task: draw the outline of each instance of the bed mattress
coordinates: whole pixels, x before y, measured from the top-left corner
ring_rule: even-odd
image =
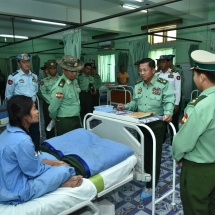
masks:
[[[83,183],[80,187],[72,188],[60,188],[55,191],[45,195],[41,197],[30,201],[16,206],[10,205],[4,205],[0,204],[0,214],[6,214],[15,215],[19,214],[26,215],[37,215],[46,214],[53,215],[58,214],[83,202],[88,200],[92,200],[96,196],[97,192],[100,192],[97,187],[99,187],[95,181],[90,179],[84,179]],[[132,155],[125,160],[118,164],[104,171],[99,174],[103,181],[103,186],[104,190],[109,188],[115,184],[122,181],[124,179],[130,174],[137,161],[136,156]]]

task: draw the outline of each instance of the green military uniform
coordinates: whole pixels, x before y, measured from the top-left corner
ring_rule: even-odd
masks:
[[[51,138],[55,136],[55,131],[53,128],[51,131],[47,131],[46,128],[50,122],[51,121],[51,117],[50,119],[49,114],[48,107],[50,103],[51,93],[52,88],[59,78],[60,77],[57,73],[56,75],[53,79],[53,77],[50,77],[52,76],[48,74],[43,78],[42,78],[40,82],[39,91],[38,93],[39,97],[43,99],[43,110],[45,125],[45,129],[46,137],[47,139]]]
[[[95,75],[91,75],[94,79],[94,86],[96,90],[97,94],[93,96],[93,106],[98,106],[99,104],[100,97],[99,90],[102,85],[102,83],[101,78],[99,74],[93,74]]]
[[[84,73],[82,73],[77,76],[78,81],[81,91],[80,94],[80,99],[81,111],[80,113],[82,122],[84,118],[84,116],[88,113],[92,113],[94,108],[93,100],[93,96],[90,89],[90,85],[94,87],[93,91],[94,89],[95,91],[95,79],[91,75],[87,75]]]
[[[211,87],[200,94],[200,96],[190,102],[187,106],[185,110],[185,114],[180,124],[180,130],[175,136],[173,140],[173,157],[178,161],[182,160],[183,166],[181,176],[181,196],[183,203],[185,212],[190,211],[186,214],[197,214],[194,210],[198,210],[200,212],[198,214],[208,214],[203,211],[208,207],[203,200],[204,200],[206,194],[211,192],[215,187],[215,155],[214,157],[215,149],[214,135],[215,131],[215,121],[214,123],[215,115],[215,87]],[[212,207],[214,212],[210,214],[215,214],[215,203]],[[193,198],[198,198],[198,202],[193,202]],[[201,197],[195,196],[201,193]],[[215,192],[214,194],[214,204],[215,202]],[[200,181],[195,179],[202,179]],[[194,208],[191,207],[192,204]]]
[[[183,205],[184,215],[199,215],[208,214],[215,215],[215,145],[214,137],[215,131],[215,90],[214,77],[211,82],[210,79],[204,81],[204,85],[199,81],[201,72],[203,71],[207,78],[207,72],[215,72],[215,54],[201,50],[197,50],[191,53],[193,60],[197,62],[200,61],[200,64],[196,63],[198,65],[194,68],[194,80],[197,84],[198,87],[203,87],[203,92],[195,99],[190,102],[185,109],[183,118],[180,123],[180,128],[178,133],[174,136],[173,141],[172,150],[173,156],[176,161],[182,162],[182,165],[180,181],[180,191],[182,203]]]
[[[173,114],[174,106],[174,102],[175,98],[173,90],[168,81],[165,80],[154,75],[149,85],[148,85],[142,80],[137,83],[134,88],[133,98],[131,102],[125,105],[125,109],[134,111],[147,112],[156,112],[156,115]],[[152,129],[155,135],[156,139],[156,185],[158,182],[160,173],[160,169],[162,150],[163,138],[165,134],[166,122],[160,120],[146,124]],[[140,127],[144,134],[144,163],[145,171],[152,175],[152,140],[151,135],[147,130],[142,127]],[[152,188],[152,181],[146,184],[146,188]]]
[[[81,127],[79,114],[80,116],[80,103],[79,96],[80,90],[79,85],[76,79],[72,80],[70,80],[63,74],[55,84],[52,89],[49,109],[50,117],[56,122],[57,134],[60,135],[75,129]]]

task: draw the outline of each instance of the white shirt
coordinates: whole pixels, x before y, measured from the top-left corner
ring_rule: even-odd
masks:
[[[173,71],[169,68],[166,72],[164,72],[161,70],[157,73],[156,74],[157,76],[169,81],[170,85],[171,85],[173,90],[174,90],[175,96],[175,105],[179,105],[181,96],[181,79],[180,75],[177,71]]]

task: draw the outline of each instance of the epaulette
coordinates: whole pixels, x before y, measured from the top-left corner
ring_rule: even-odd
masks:
[[[66,81],[64,80],[66,79],[61,79],[58,85],[59,86],[63,88]]]
[[[157,80],[157,81],[161,83],[166,84],[168,83],[168,81],[164,79],[159,77]]]
[[[198,97],[189,102],[188,105],[190,105],[194,106],[199,102],[208,96],[202,95]]]
[[[135,83],[135,85],[143,81],[144,80],[140,79]]]
[[[179,70],[171,69],[171,72],[178,73],[179,73]]]
[[[18,72],[18,71],[15,72],[10,74],[13,76],[14,76],[19,73]]]

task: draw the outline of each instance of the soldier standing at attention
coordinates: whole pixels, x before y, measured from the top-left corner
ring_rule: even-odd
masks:
[[[60,59],[57,60],[57,62],[62,69],[63,74],[55,84],[52,89],[50,102],[49,109],[49,114],[52,120],[55,120],[57,132],[57,135],[61,135],[74,129],[81,128],[80,115],[80,103],[79,96],[80,90],[79,85],[76,79],[75,80],[77,72],[83,68],[83,63],[78,59],[74,57],[69,55],[65,55]]]
[[[79,74],[77,78],[81,90],[80,95],[81,117],[82,122],[83,122],[84,116],[88,113],[92,113],[94,108],[93,100],[93,96],[96,95],[95,84],[94,76],[93,78],[90,74],[92,69],[92,65],[89,63],[85,63],[83,70],[83,73]]]
[[[174,113],[172,117],[172,122],[177,132],[179,128],[179,114],[180,114],[179,110],[181,98],[181,79],[180,75],[177,71],[173,70],[169,67],[170,56],[168,55],[161,55],[159,59],[160,68],[161,68],[160,72],[156,73],[157,76],[169,81],[170,85],[171,85],[173,90],[175,94],[175,100]],[[172,129],[170,129],[171,135],[171,141],[172,143],[173,134]],[[169,149],[171,152],[171,147]],[[164,140],[165,142],[165,137]]]
[[[160,171],[161,160],[163,139],[165,132],[167,124],[166,122],[170,122],[171,121],[174,108],[174,99],[175,101],[174,92],[170,84],[167,80],[160,78],[155,75],[155,61],[150,58],[146,58],[139,61],[139,73],[141,77],[141,80],[137,82],[134,88],[133,99],[130,103],[125,104],[119,104],[117,107],[118,110],[127,110],[145,112],[156,112],[156,115],[162,115],[162,120],[158,120],[146,124],[153,130],[156,140],[156,175],[155,184],[157,185],[159,179]],[[151,134],[144,127],[140,127],[144,135],[144,165],[145,171],[153,177],[152,172],[152,157],[153,147]],[[152,181],[148,182],[141,195],[141,200],[152,196]]]
[[[173,156],[179,166],[182,166],[180,178],[180,194],[184,211],[184,215],[201,215],[206,214],[211,215],[215,214],[215,154],[214,156],[215,148],[214,134],[215,128],[215,54],[202,50],[196,50],[191,53],[191,57],[195,63],[194,67],[191,69],[193,73],[193,79],[197,87],[202,93],[195,99],[190,102],[185,109],[183,118],[180,124],[179,132],[174,136],[172,148]]]
[[[94,82],[96,93],[97,94],[93,95],[93,106],[98,106],[99,104],[100,97],[99,90],[100,86],[101,88],[102,83],[100,75],[96,72],[96,66],[93,66],[91,72],[91,76],[94,77]]]
[[[29,54],[23,53],[25,54],[21,54],[17,55],[17,62],[20,69],[13,73],[8,76],[7,84],[6,87],[5,96],[6,100],[8,100],[14,95],[24,95],[32,98],[33,101],[36,102],[37,95],[38,89],[38,79],[37,75],[33,73],[30,69],[30,61],[31,55]],[[29,132],[33,141],[35,145],[39,145],[40,143],[40,139],[39,122],[35,123],[33,123],[29,128]]]
[[[59,78],[60,77],[57,73],[57,64],[56,60],[48,60],[46,63],[46,65],[48,72],[45,77],[41,79],[39,89],[39,94],[40,96],[43,100],[43,112],[44,116],[45,126],[46,139],[49,139],[55,136],[55,129],[53,128],[52,127],[51,131],[47,131],[46,128],[50,122],[51,120],[48,109],[50,102],[51,92],[52,88]]]

